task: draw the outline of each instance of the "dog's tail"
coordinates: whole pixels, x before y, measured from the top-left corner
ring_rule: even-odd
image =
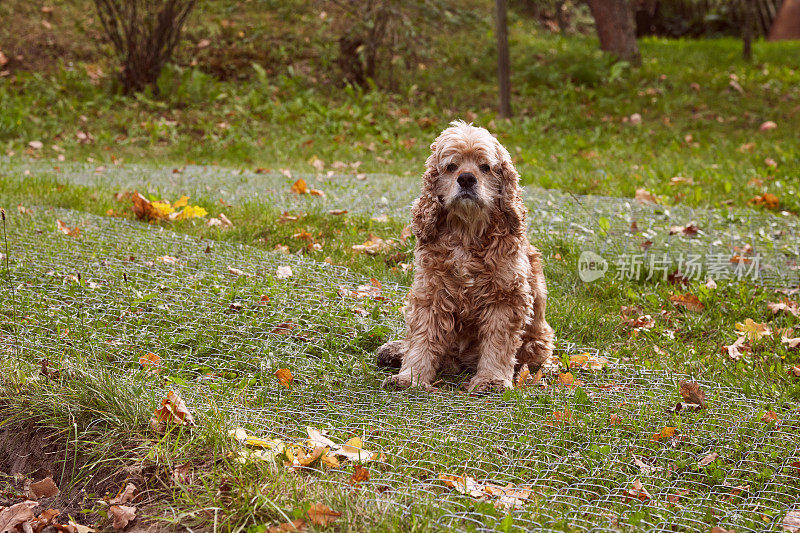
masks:
[[[379,367],[400,368],[402,364],[402,360],[406,350],[405,341],[401,340],[388,342],[377,349],[377,364]]]

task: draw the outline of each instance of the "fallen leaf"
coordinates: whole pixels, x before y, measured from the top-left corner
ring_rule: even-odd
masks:
[[[167,264],[177,264],[178,262],[178,258],[171,256],[166,255],[164,256],[159,256],[155,258],[157,262],[158,261]]]
[[[787,373],[790,377],[796,377],[800,378],[800,365],[795,365],[788,370]]]
[[[711,529],[711,533],[736,533],[736,531],[732,529],[733,530],[728,530],[722,527],[718,526],[713,526]]]
[[[238,276],[244,276],[245,272],[237,268],[229,266],[227,266],[228,272],[231,274]]]
[[[572,369],[574,368],[584,370],[602,370],[609,362],[604,356],[597,356],[587,353],[577,355],[573,355],[569,357],[569,368]]]
[[[626,490],[625,495],[625,501],[636,500],[645,501],[652,498],[649,493],[644,487],[639,479],[637,477],[632,483],[630,487]]]
[[[149,352],[139,357],[138,362],[142,368],[154,373],[158,373],[161,369],[159,368],[161,363],[161,359],[159,355]]]
[[[663,439],[667,439],[672,438],[675,434],[675,427],[664,427],[661,431],[652,435],[651,440],[655,441],[659,441]]]
[[[113,505],[108,509],[108,513],[113,519],[113,524],[114,529],[119,530],[123,529],[128,525],[130,521],[134,520],[136,515],[136,506]]]
[[[712,452],[706,456],[698,462],[698,465],[702,467],[709,465],[711,463],[719,457],[718,453],[714,452]]]
[[[540,366],[535,375],[531,375],[528,365],[524,364],[521,368],[514,385],[517,388],[521,388],[533,386],[539,383],[543,375],[543,370]]]
[[[787,344],[788,349],[794,349],[800,347],[800,337],[794,338],[782,337],[781,342],[785,344]]]
[[[769,423],[770,422],[776,422],[779,420],[776,413],[771,410],[767,410],[761,417],[761,421]]]
[[[304,179],[300,178],[291,186],[291,192],[298,194],[308,194],[308,188],[306,183]]]
[[[343,215],[348,213],[348,210],[344,209],[333,209],[328,211],[329,214],[337,216]]]
[[[766,323],[758,323],[749,318],[747,318],[744,323],[736,323],[736,331],[747,338],[751,342],[757,341],[764,337],[772,334],[772,331]]]
[[[640,472],[644,475],[648,475],[653,472],[662,471],[663,469],[662,467],[658,467],[649,465],[645,463],[634,455],[634,464],[639,468]]]
[[[768,308],[775,314],[779,313],[781,311],[794,316],[800,316],[800,309],[798,309],[798,304],[796,301],[792,301],[787,298],[782,300],[779,302],[771,302],[767,304]]]
[[[80,233],[80,228],[78,227],[69,228],[64,222],[57,218],[56,224],[58,231],[66,235],[73,237],[79,237]]]
[[[759,206],[762,205],[769,209],[774,210],[779,208],[780,202],[779,198],[775,195],[771,193],[765,193],[765,194],[751,198],[748,203]]]
[[[657,197],[645,189],[644,188],[640,188],[635,190],[635,199],[640,203],[657,203],[658,201]]]
[[[132,483],[127,483],[125,487],[120,491],[117,496],[109,501],[109,504],[113,505],[117,505],[124,504],[131,502],[134,498],[136,494],[137,490],[136,486]]]
[[[747,336],[743,335],[738,337],[736,341],[732,344],[723,346],[723,354],[726,352],[731,359],[736,361],[740,360],[743,356],[743,352],[751,352],[752,350],[751,346],[745,343]]]
[[[273,327],[272,333],[283,335],[287,335],[291,333],[291,332],[296,326],[296,324],[289,322],[285,322],[277,324],[274,329]]]
[[[669,230],[670,235],[678,234],[682,234],[692,236],[697,235],[700,231],[698,227],[693,223],[685,226],[671,226]]]
[[[357,464],[354,469],[354,472],[349,481],[349,485],[356,487],[361,483],[370,480],[370,474],[368,470],[364,467]]]
[[[312,504],[308,511],[308,517],[313,524],[321,526],[326,526],[331,524],[341,516],[341,513],[333,510],[321,503],[317,502]]]
[[[282,265],[277,268],[275,277],[278,279],[285,279],[293,276],[293,272],[291,267],[287,265]]]
[[[293,383],[293,376],[291,372],[288,368],[283,368],[276,371],[274,375],[278,378],[280,384],[289,389]]]
[[[715,281],[711,278],[708,278],[708,279],[705,285],[709,290],[713,290],[717,289],[717,285]]]
[[[367,254],[368,255],[376,255],[380,253],[386,252],[394,248],[395,244],[393,241],[383,239],[374,235],[370,235],[366,242],[360,245],[354,245],[351,247],[353,251]]]
[[[31,483],[26,496],[32,499],[37,499],[55,496],[59,493],[59,489],[55,484],[51,476],[49,476],[37,482]]]
[[[777,124],[773,121],[766,121],[761,124],[759,128],[761,132],[768,131],[772,130],[776,128],[777,128]]]
[[[373,455],[372,453],[363,449],[363,443],[359,437],[353,437],[344,443],[339,450],[335,452],[336,455],[340,455],[354,461],[368,461],[372,459]]]
[[[685,308],[690,311],[697,312],[701,312],[704,310],[705,306],[699,299],[698,297],[689,293],[684,294],[677,294],[670,296],[670,300],[674,305]]]
[[[163,433],[169,425],[190,426],[194,426],[194,420],[185,403],[176,392],[170,391],[162,401],[159,409],[155,410],[154,415],[150,421],[151,426],[157,433]]]
[[[8,533],[16,529],[20,525],[26,523],[34,518],[33,509],[39,505],[36,501],[27,500],[7,507],[0,508],[0,533]]]
[[[43,144],[42,142],[37,140],[32,140],[34,141],[29,141],[28,146],[33,149],[35,150],[39,150],[43,148]]]
[[[705,400],[705,392],[702,390],[697,382],[681,381],[679,384],[679,388],[681,396],[686,402],[693,404],[697,404],[704,408],[706,407]]]

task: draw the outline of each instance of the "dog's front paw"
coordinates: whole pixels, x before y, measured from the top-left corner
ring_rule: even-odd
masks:
[[[411,375],[405,374],[398,374],[387,377],[382,384],[382,388],[397,390],[404,390],[410,388],[414,383]]]
[[[467,391],[473,394],[482,394],[492,392],[501,392],[514,387],[510,380],[487,378],[480,376],[475,376],[468,382],[464,386]]]

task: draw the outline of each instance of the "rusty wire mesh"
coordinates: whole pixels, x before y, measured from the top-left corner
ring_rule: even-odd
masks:
[[[230,426],[243,426],[253,435],[302,441],[306,425],[324,429],[337,442],[358,434],[368,449],[384,452],[386,459],[370,464],[371,477],[360,491],[365,502],[377,508],[410,515],[420,506],[434,506],[437,524],[443,529],[489,531],[504,528],[509,513],[515,530],[605,530],[616,527],[657,531],[708,531],[710,521],[738,531],[779,531],[781,519],[800,498],[795,462],[800,461],[800,409],[796,406],[773,406],[769,390],[739,389],[701,380],[708,397],[708,410],[674,414],[679,376],[615,363],[602,371],[577,373],[583,385],[575,390],[551,385],[487,397],[472,397],[449,387],[436,394],[383,391],[378,384],[385,374],[374,366],[374,348],[403,329],[399,309],[405,288],[385,283],[379,296],[353,297],[368,281],[343,269],[301,258],[179,234],[153,226],[68,211],[36,208],[31,216],[13,214],[9,220],[11,282],[0,284],[3,305],[0,356],[35,363],[45,357],[59,365],[111,366],[121,370],[118,379],[160,386],[138,363],[139,355],[150,351],[161,356],[162,374],[174,377],[200,424],[208,409],[226,412]],[[530,491],[530,498],[507,509],[460,494],[437,478],[443,472]],[[347,485],[347,467],[310,473],[324,483]],[[298,380],[291,390],[280,385],[273,371],[288,366]],[[637,477],[652,497],[643,501],[625,496]],[[559,355],[598,352],[560,339]],[[81,231],[77,239],[56,231],[56,218]],[[655,442],[651,436],[667,426],[677,427],[675,438]],[[779,422],[764,422],[761,415],[770,407],[776,410]],[[713,451],[720,459],[705,467],[697,464]],[[278,266],[292,268],[291,277],[278,276]]]

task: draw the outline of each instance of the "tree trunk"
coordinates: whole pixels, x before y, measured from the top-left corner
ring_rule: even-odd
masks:
[[[784,0],[777,15],[774,20],[770,29],[768,39],[770,41],[800,39],[800,0]]]
[[[600,43],[601,49],[616,55],[619,59],[627,61],[634,65],[638,65],[642,62],[637,43],[633,15],[628,0],[587,0],[591,12],[594,19]]]
[[[496,0],[497,22],[496,32],[497,36],[498,60],[499,102],[499,116],[502,118],[510,118],[511,114],[510,97],[510,63],[508,39],[507,24],[507,5],[506,0]]]
[[[743,43],[743,59],[747,61],[752,61],[752,42],[753,38],[756,12],[755,11],[755,0],[743,0],[743,27],[742,31]]]

